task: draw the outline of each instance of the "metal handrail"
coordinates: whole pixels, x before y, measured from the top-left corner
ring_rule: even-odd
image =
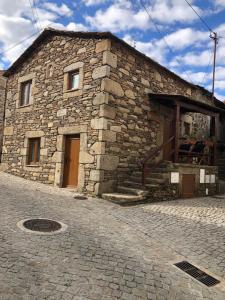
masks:
[[[157,147],[157,148],[150,151],[148,156],[146,157],[142,163],[142,185],[146,184],[145,183],[145,181],[146,167],[148,162],[154,158],[155,158],[156,155],[166,147],[164,146],[166,146],[170,143],[175,139],[175,136],[173,136],[170,138],[164,143]],[[174,150],[171,153],[171,155],[174,151]]]

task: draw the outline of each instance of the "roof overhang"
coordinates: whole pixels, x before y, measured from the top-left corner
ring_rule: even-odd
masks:
[[[181,95],[167,94],[153,93],[149,93],[149,96],[150,100],[154,100],[164,105],[171,106],[180,105],[181,108],[188,112],[196,112],[204,114],[211,116],[215,116],[221,113],[225,113],[225,109],[220,108],[206,103],[194,100],[191,98]]]

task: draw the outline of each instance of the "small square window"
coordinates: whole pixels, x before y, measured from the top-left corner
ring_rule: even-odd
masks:
[[[30,140],[29,138],[28,159],[28,165],[37,164],[40,160],[40,138],[31,138]]]
[[[79,70],[77,70],[75,71],[69,72],[68,75],[68,90],[74,90],[79,88],[79,81],[80,79]]]
[[[32,84],[32,80],[28,80],[30,81],[22,82],[21,84],[20,101],[20,106],[25,106],[31,104],[31,98]]]

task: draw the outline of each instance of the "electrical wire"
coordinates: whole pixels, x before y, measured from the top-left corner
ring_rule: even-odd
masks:
[[[159,28],[159,27],[155,22],[147,8],[142,0],[139,0],[139,2],[146,12],[154,26],[157,31],[163,40],[167,47],[173,55],[175,54],[173,50],[168,43],[165,37],[162,33],[160,29]],[[182,62],[177,58],[179,57],[175,57],[175,59],[180,65],[187,77],[189,81],[193,84],[193,82],[190,76],[186,70],[182,67]]]
[[[36,17],[37,22],[40,29],[42,30],[44,28],[42,28],[38,13],[36,2],[37,1],[33,0],[33,4],[34,10]]]
[[[213,59],[214,54],[213,52],[210,58],[209,62],[206,69],[205,73],[201,82],[200,85],[203,86],[207,75],[207,72],[211,64]]]
[[[208,30],[212,33],[214,33],[212,29],[210,27],[206,22],[199,14],[189,2],[190,1],[184,0],[195,13],[198,17]]]
[[[38,33],[40,30],[40,29],[38,25],[38,22],[37,22],[35,14],[31,0],[28,0],[30,5],[32,16],[33,14],[33,24],[35,28],[37,31]]]
[[[34,33],[28,37],[23,40],[22,40],[19,42],[10,47],[5,50],[1,52],[0,51],[0,56],[3,55],[8,52],[15,48],[21,44],[22,44],[33,37],[34,36],[38,34],[38,32],[36,32]]]

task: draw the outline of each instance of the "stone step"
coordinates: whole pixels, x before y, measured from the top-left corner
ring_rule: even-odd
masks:
[[[102,195],[103,200],[104,199],[118,204],[129,203],[135,202],[142,201],[146,198],[145,197],[141,195],[128,194],[120,193],[105,193],[103,194]]]
[[[145,185],[146,189],[150,190],[154,190],[161,189],[162,188],[160,184],[147,184]]]
[[[118,185],[117,190],[120,193],[129,194],[141,196],[146,196],[148,193],[148,191],[141,189],[133,188],[125,186],[119,186]]]
[[[137,189],[141,189],[143,187],[140,179],[140,182],[135,181],[131,180],[127,180],[123,182],[123,184],[125,187],[129,187]]]

